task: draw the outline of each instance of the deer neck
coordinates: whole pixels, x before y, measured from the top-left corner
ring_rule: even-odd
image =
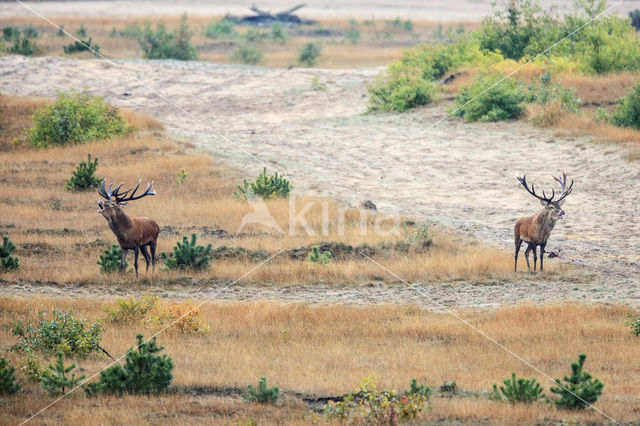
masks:
[[[540,240],[545,242],[548,238],[555,225],[556,221],[552,216],[551,210],[543,209],[543,211],[538,214],[536,219],[537,225],[540,235]]]
[[[121,238],[125,238],[132,226],[132,223],[129,217],[123,212],[119,211],[116,215],[116,220],[109,222],[109,226],[117,237]]]

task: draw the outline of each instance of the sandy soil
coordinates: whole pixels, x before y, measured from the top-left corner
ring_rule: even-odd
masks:
[[[551,174],[564,169],[577,183],[565,206],[567,214],[551,235],[547,251],[561,250],[566,261],[577,262],[598,275],[588,288],[565,283],[543,289],[538,283],[511,287],[519,299],[537,300],[588,299],[601,292],[597,299],[637,302],[640,295],[638,272],[640,241],[637,212],[640,199],[640,165],[624,161],[624,152],[612,146],[593,143],[587,138],[557,138],[550,132],[520,123],[468,124],[452,118],[433,125],[446,115],[446,102],[403,115],[383,114],[363,115],[367,108],[366,86],[380,69],[332,70],[303,69],[279,70],[196,62],[150,61],[118,61],[115,66],[104,61],[13,57],[0,57],[0,92],[23,95],[54,96],[57,90],[84,87],[120,106],[150,113],[165,123],[169,130],[237,166],[258,172],[264,163],[288,175],[301,191],[337,197],[355,205],[369,198],[382,210],[437,221],[493,245],[512,250],[512,227],[519,216],[536,213],[541,206],[518,185],[515,176],[525,171],[539,184],[551,188]],[[476,286],[470,297],[455,304],[508,302],[497,286],[495,293]],[[316,76],[328,90],[314,90],[310,80]],[[159,96],[153,88],[189,113],[185,113]]]

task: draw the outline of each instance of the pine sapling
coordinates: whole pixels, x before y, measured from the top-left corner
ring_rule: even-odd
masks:
[[[87,161],[81,161],[77,168],[73,173],[71,178],[65,182],[65,189],[69,191],[83,191],[96,189],[102,181],[102,179],[95,176],[98,163],[98,159],[96,158],[92,160],[89,153]]]
[[[68,373],[70,373],[75,369],[76,365],[72,364],[68,367],[64,366],[63,352],[59,351],[57,355],[56,365],[49,365],[47,370],[44,371],[41,376],[41,386],[48,392],[50,396],[65,395],[69,389],[70,390],[77,386],[78,383],[86,377],[83,375],[75,379],[75,373],[72,373],[71,377],[68,377]]]
[[[504,386],[498,387],[495,383],[493,386],[493,394],[491,398],[498,401],[502,401],[503,399],[513,404],[517,402],[532,403],[544,398],[544,392],[542,386],[534,379],[516,378],[516,373],[512,373],[511,379],[503,379]]]
[[[331,262],[331,251],[325,251],[320,254],[319,246],[312,246],[312,252],[308,253],[307,259],[313,263],[326,264]]]
[[[17,393],[20,389],[14,374],[16,369],[10,365],[4,357],[0,357],[0,395],[12,395]]]
[[[560,386],[550,388],[551,392],[560,396],[560,399],[553,401],[559,407],[570,409],[583,409],[587,406],[596,402],[601,394],[604,385],[599,379],[595,378],[589,373],[583,370],[583,366],[586,358],[586,354],[579,354],[578,362],[571,363],[572,373],[570,377],[564,376],[564,384],[561,384],[560,380],[556,378],[556,383]]]
[[[97,263],[100,267],[100,273],[111,273],[119,271],[121,258],[121,248],[117,245],[114,244],[110,249],[106,249],[103,253],[99,255],[100,259]],[[125,260],[125,270],[129,264]]]
[[[10,256],[15,249],[15,245],[9,240],[8,236],[2,236],[2,245],[0,245],[0,271],[6,271],[19,268],[19,262],[17,258]]]
[[[210,260],[212,259],[211,252],[213,245],[209,244],[206,246],[197,245],[197,235],[193,233],[190,241],[185,235],[182,242],[177,242],[172,254],[162,253],[163,263],[170,269],[185,269],[202,270],[208,268]]]
[[[271,403],[275,403],[278,399],[280,395],[280,391],[278,387],[274,387],[270,388],[267,385],[267,380],[265,377],[261,377],[258,383],[257,388],[255,388],[251,385],[248,385],[245,393],[243,396],[246,402]]]

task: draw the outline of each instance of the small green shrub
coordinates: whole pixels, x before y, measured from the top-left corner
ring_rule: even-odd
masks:
[[[493,390],[492,399],[499,401],[505,400],[510,403],[514,404],[520,402],[529,404],[545,398],[543,389],[535,378],[530,379],[520,378],[516,379],[516,374],[512,373],[511,379],[503,379],[504,386],[498,388],[497,384],[493,384]]]
[[[39,51],[39,49],[35,42],[30,38],[22,34],[15,38],[13,46],[8,49],[10,53],[26,56],[36,55]]]
[[[243,185],[238,185],[238,191],[234,191],[233,198],[244,200],[254,197],[259,197],[264,199],[283,198],[287,198],[293,188],[290,184],[288,180],[279,176],[277,172],[273,175],[267,175],[265,167],[260,175],[256,178],[255,182],[249,183],[245,178]]]
[[[42,372],[40,380],[41,386],[43,388],[47,391],[50,396],[64,395],[68,389],[70,390],[76,387],[80,381],[84,380],[85,376],[83,375],[77,378],[73,372],[70,378],[67,373],[70,373],[75,369],[76,365],[72,364],[68,367],[64,367],[64,354],[62,351],[58,351],[55,365],[49,365],[47,369]]]
[[[280,21],[275,21],[270,28],[269,37],[270,40],[276,43],[284,44],[288,36],[287,31]]]
[[[92,140],[105,139],[125,133],[130,129],[120,114],[119,109],[107,103],[99,96],[91,96],[87,93],[73,90],[69,92],[59,92],[56,103],[44,106],[36,110],[32,117],[35,124],[30,132],[31,143],[37,147],[47,147],[51,145],[62,145],[69,142],[78,143]]]
[[[98,54],[100,47],[96,44],[92,44],[92,38],[89,36],[88,40],[84,40],[76,41],[66,46],[63,46],[63,50],[65,54],[72,54],[85,51],[91,51]]]
[[[36,38],[40,35],[36,27],[31,24],[28,25],[28,26],[23,29],[22,33],[28,38]]]
[[[0,395],[12,395],[17,393],[21,389],[17,382],[14,374],[15,372],[15,368],[11,366],[8,362],[4,357],[0,357]]]
[[[462,88],[460,93],[456,98],[456,107],[454,114],[462,117],[469,121],[479,121],[486,122],[501,121],[519,118],[524,111],[525,94],[520,84],[515,80],[508,78],[501,80],[505,77],[499,75],[481,75],[470,85]]]
[[[402,230],[404,238],[410,243],[422,246],[424,248],[430,247],[433,243],[433,238],[434,236],[429,223],[414,224],[410,225],[406,223],[402,223]]]
[[[73,312],[65,313],[59,310],[54,310],[51,319],[46,319],[46,311],[40,311],[36,320],[30,320],[20,319],[13,322],[9,328],[13,336],[17,337],[17,341],[10,349],[19,352],[29,354],[33,352],[39,352],[46,355],[51,355],[60,351],[67,355],[84,357],[95,351],[100,351],[99,345],[102,337],[101,326],[99,320],[90,325],[88,320],[77,318]]]
[[[15,245],[10,241],[8,236],[2,236],[2,245],[0,245],[0,272],[8,271],[17,269],[19,266],[19,262],[17,258],[11,256],[11,255],[15,249]]]
[[[235,24],[231,20],[224,18],[211,23],[206,26],[205,31],[205,36],[209,38],[216,39],[227,39],[236,38],[238,34],[235,29]]]
[[[239,46],[235,49],[230,58],[234,61],[239,62],[250,65],[255,65],[262,59],[263,55],[262,51],[254,44],[248,43]]]
[[[301,46],[298,56],[298,62],[304,64],[308,66],[313,66],[317,63],[317,59],[321,54],[321,48],[319,44],[311,42],[308,42]]]
[[[166,59],[189,60],[198,60],[198,52],[196,47],[192,45],[190,41],[193,34],[189,29],[186,20],[186,15],[184,15],[179,26],[176,30],[169,32],[163,22],[159,22],[156,26],[155,32],[147,21],[137,40],[143,51],[145,59]]]
[[[114,324],[130,324],[142,321],[145,316],[155,305],[158,300],[158,297],[150,295],[146,295],[138,299],[131,297],[118,299],[115,306],[111,306],[107,305],[102,308],[105,314],[104,322]]]
[[[325,251],[321,254],[318,246],[313,246],[312,251],[308,255],[306,259],[314,263],[323,264],[327,264],[331,262],[331,251]]]
[[[586,354],[580,354],[578,361],[571,364],[572,373],[570,377],[564,376],[564,383],[561,383],[559,379],[555,380],[557,384],[562,386],[549,388],[551,392],[560,396],[560,399],[553,401],[556,406],[569,409],[585,409],[587,405],[596,403],[602,392],[604,385],[600,380],[591,376],[591,374],[583,370],[583,366],[586,358]]]
[[[9,26],[11,27],[4,27],[2,30],[2,36],[4,41],[10,41],[14,40],[19,37],[21,33],[20,29],[14,26]]]
[[[206,246],[197,245],[197,235],[193,233],[190,240],[184,235],[182,242],[177,242],[172,254],[163,253],[161,254],[164,264],[170,269],[178,269],[183,270],[187,269],[196,270],[202,270],[208,268],[209,263],[212,258],[211,254],[212,246],[210,243]]]
[[[175,182],[179,185],[185,184],[191,181],[190,176],[190,172],[189,172],[184,168],[182,168],[177,172]]]
[[[116,364],[102,371],[98,382],[91,383],[84,387],[88,396],[94,396],[100,394],[115,395],[120,396],[127,394],[157,395],[166,392],[173,378],[172,374],[173,366],[172,359],[165,354],[158,355],[164,348],[157,345],[155,337],[148,342],[144,342],[142,334],[137,334],[137,348],[129,348],[125,358],[125,365]]]
[[[260,42],[268,36],[264,32],[258,31],[252,28],[250,28],[242,35],[242,39],[243,39],[248,43],[256,43]]]
[[[280,391],[278,387],[273,387],[269,388],[267,385],[267,379],[263,376],[258,382],[256,389],[252,385],[248,385],[245,393],[243,397],[245,401],[250,403],[255,402],[264,404],[269,403],[273,404],[277,401],[280,395]]]
[[[431,387],[424,385],[419,385],[414,377],[410,384],[410,388],[404,392],[404,395],[420,395],[428,399],[431,395]]]
[[[26,359],[23,360],[21,370],[29,382],[36,383],[40,383],[42,375],[44,371],[39,359],[35,356],[36,355],[32,353],[26,355]]]
[[[98,160],[96,157],[93,162],[89,153],[87,161],[81,161],[73,173],[71,178],[65,182],[65,189],[69,191],[83,191],[92,190],[98,187],[101,183],[102,179],[95,176],[95,172],[98,164]]]
[[[81,26],[76,32],[76,34],[77,36],[82,38],[87,37],[87,33],[86,28],[83,23]]]
[[[630,94],[621,98],[612,116],[612,120],[615,125],[622,127],[628,127],[640,129],[640,83],[634,86]]]
[[[357,23],[354,19],[349,22],[349,27],[345,33],[345,38],[355,45],[359,42],[361,38],[361,34],[358,28]]]
[[[629,318],[629,321],[624,324],[628,326],[631,328],[631,332],[636,336],[640,336],[640,315],[636,316],[632,315],[631,313],[627,313],[627,317]]]
[[[97,263],[100,267],[100,272],[107,274],[117,272],[120,270],[121,256],[121,249],[119,245],[114,244],[111,248],[105,249],[102,254],[99,255],[100,259]],[[129,264],[125,261],[125,271]]]

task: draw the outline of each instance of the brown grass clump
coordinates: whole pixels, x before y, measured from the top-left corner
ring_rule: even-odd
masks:
[[[88,153],[99,160],[97,176],[132,186],[141,178],[145,181],[154,181],[159,195],[129,204],[126,209],[131,215],[149,216],[158,222],[161,228],[158,252],[170,252],[175,243],[192,232],[200,234],[199,243],[205,245],[210,242],[216,247],[230,246],[272,254],[282,250],[307,248],[324,241],[358,246],[405,245],[403,250],[390,249],[375,258],[406,280],[512,278],[511,253],[477,246],[470,242],[436,230],[432,231],[433,245],[427,249],[420,249],[420,242],[411,246],[400,227],[389,235],[375,231],[378,227],[389,232],[400,219],[342,206],[328,199],[295,196],[290,199],[267,200],[266,205],[284,233],[258,224],[248,224],[236,235],[245,214],[253,212],[251,204],[231,198],[236,186],[242,182],[242,175],[183,145],[175,144],[161,130],[161,125],[149,117],[124,111],[125,117],[140,130],[118,138],[85,144],[39,149],[24,147],[0,154],[0,178],[4,183],[0,209],[0,233],[9,235],[18,247],[15,253],[20,259],[20,269],[5,275],[8,280],[71,281],[106,282],[132,278],[100,275],[96,263],[101,252],[117,241],[94,205],[99,198],[95,192],[74,193],[63,190],[64,184],[80,161],[86,160]],[[327,265],[320,265],[281,254],[247,278],[249,282],[287,283],[316,281],[341,282],[358,282],[372,279],[395,280],[376,265],[358,254],[335,260]],[[250,259],[234,256],[213,260],[211,270],[191,274],[199,278],[236,279],[265,257]],[[27,129],[32,108],[28,106],[31,101],[2,96],[2,100],[13,113],[12,119]],[[309,208],[304,215],[312,233],[308,233],[297,221],[293,234],[289,227],[292,207],[295,214]],[[156,278],[169,280],[180,279],[185,273],[157,271]],[[567,271],[565,265],[549,262],[549,274],[556,275]],[[189,172],[188,181],[182,184],[177,181],[177,174],[182,168]],[[3,133],[0,145],[10,147],[8,133]],[[21,109],[9,107],[23,102]],[[43,104],[34,100],[33,105]]]
[[[432,398],[432,411],[426,414],[425,421],[434,422],[440,420],[499,423],[536,423],[575,418],[580,422],[603,422],[603,418],[592,411],[564,411],[542,404],[512,406],[489,401],[486,396],[492,385],[516,372],[519,377],[536,377],[548,392],[549,381],[450,315],[426,311],[416,306],[314,306],[268,302],[234,303],[207,302],[199,308],[202,320],[212,326],[208,335],[160,334],[158,340],[175,362],[174,384],[180,386],[228,386],[240,390],[262,376],[285,391],[285,407],[302,402],[292,391],[310,393],[319,396],[344,394],[354,389],[364,377],[377,374],[379,388],[405,390],[412,378],[436,388],[446,380],[454,380],[460,389],[474,393],[470,397]],[[465,310],[456,313],[552,377],[564,377],[578,353],[587,353],[586,369],[604,382],[606,388],[596,407],[620,421],[631,421],[638,416],[629,400],[639,386],[640,366],[637,362],[637,339],[624,324],[628,307],[620,305],[590,305],[566,304],[547,306],[524,305],[483,312]],[[87,415],[87,423],[130,423],[134,417],[174,407],[170,422],[189,423],[200,419],[200,409],[182,410],[192,400],[209,407],[218,403],[231,408],[218,412],[219,421],[231,421],[251,415],[273,416],[268,409],[261,415],[250,405],[242,405],[238,394],[201,395],[180,393],[159,398],[109,398],[87,399],[73,396],[65,399],[43,414],[41,421],[65,421]],[[41,309],[73,309],[82,317],[94,320],[103,316],[100,301],[93,299],[19,298],[11,297],[0,300],[0,324],[10,321],[13,316],[32,317]],[[4,400],[5,418],[15,422],[51,401],[37,385],[25,384],[28,393]],[[114,356],[122,355],[133,343],[136,332],[151,333],[140,324],[104,324],[103,346]],[[84,374],[90,376],[111,362],[105,358],[95,357],[77,361]],[[309,420],[307,412],[298,406],[290,415],[273,408],[289,422]],[[0,332],[0,340],[10,345],[14,341],[4,327]],[[20,367],[22,360],[16,353],[8,352],[10,362]]]

